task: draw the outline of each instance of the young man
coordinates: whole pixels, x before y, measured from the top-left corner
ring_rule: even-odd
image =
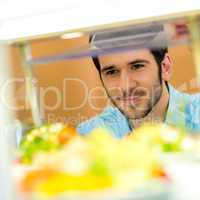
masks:
[[[103,85],[112,103],[112,106],[108,106],[101,114],[87,121],[80,124],[77,129],[80,134],[87,134],[97,127],[105,127],[114,135],[119,138],[120,138],[128,134],[145,122],[162,122],[184,128],[190,132],[200,132],[200,94],[192,95],[181,93],[175,90],[168,82],[172,73],[172,62],[167,50],[164,48],[152,50],[152,49],[145,48],[138,50],[131,50],[113,54],[101,55],[93,58],[94,63],[99,73]]]

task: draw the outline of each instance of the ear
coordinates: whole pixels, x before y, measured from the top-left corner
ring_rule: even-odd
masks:
[[[172,73],[172,61],[168,53],[166,53],[163,60],[161,64],[162,70],[162,79],[165,81],[169,81],[171,77]]]

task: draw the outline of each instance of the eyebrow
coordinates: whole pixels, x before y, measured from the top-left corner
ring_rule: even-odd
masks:
[[[127,63],[127,65],[134,65],[140,63],[148,63],[146,64],[151,63],[149,61],[142,59],[137,59],[133,61]],[[114,65],[110,65],[108,66],[104,66],[101,70],[101,72],[104,72],[108,70],[114,69],[116,66]]]
[[[149,64],[150,62],[147,60],[141,59],[137,59],[133,61],[127,63],[127,65],[134,65],[140,63],[145,63]]]

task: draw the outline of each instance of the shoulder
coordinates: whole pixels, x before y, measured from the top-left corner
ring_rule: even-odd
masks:
[[[88,120],[81,123],[77,126],[77,130],[80,134],[84,134],[84,135],[89,133],[94,129],[100,127],[104,127],[106,122],[108,121],[113,114],[114,110],[114,108],[110,106],[106,107],[103,111],[103,112],[96,116],[91,118]]]
[[[200,134],[200,94],[196,94],[194,95],[190,95],[190,98],[187,106],[186,107],[185,111],[186,113],[186,119],[188,124],[189,124],[191,129],[195,131],[193,132],[199,132]]]
[[[178,113],[183,113],[187,129],[188,128],[193,132],[199,132],[200,134],[200,93],[194,94],[188,94],[180,92],[171,87],[171,90],[173,99],[172,101],[181,112]]]
[[[169,100],[171,105],[174,109],[174,110],[178,111],[178,110],[184,113],[185,111],[185,109],[187,109],[191,106],[197,105],[200,100],[200,93],[194,94],[190,94],[182,92],[179,91],[174,88],[170,85],[169,88],[170,99]]]
[[[186,103],[190,100],[191,96],[191,95],[188,94],[183,92],[179,91],[172,86],[170,84],[169,87],[170,100],[174,102],[174,103],[178,103],[179,104],[181,102]]]
[[[96,116],[88,120],[81,123],[77,126],[77,130],[79,134],[83,135],[87,135],[88,134],[93,130],[100,127],[103,127],[109,130],[113,135],[117,137],[121,137],[128,132],[129,132],[127,124],[127,121],[123,114],[116,108],[111,106],[107,106],[103,111],[103,112]]]

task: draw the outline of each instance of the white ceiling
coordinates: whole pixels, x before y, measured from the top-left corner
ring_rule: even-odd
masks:
[[[13,0],[7,0],[5,3],[4,0],[0,0],[0,41],[8,41],[17,40],[21,38],[27,38],[41,36],[48,34],[53,34],[65,32],[72,32],[96,26],[114,23],[126,22],[130,20],[135,21],[133,20],[145,19],[150,17],[161,16],[182,12],[196,10],[200,10],[200,0],[149,0],[88,0],[75,0],[71,1],[67,0],[19,0],[21,1]]]

